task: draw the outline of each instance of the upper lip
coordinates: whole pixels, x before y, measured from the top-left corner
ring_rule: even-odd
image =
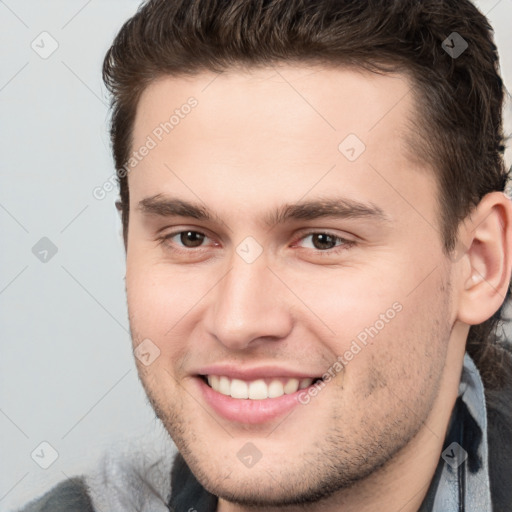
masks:
[[[304,378],[320,378],[319,374],[306,373],[301,371],[273,366],[261,366],[249,368],[243,368],[229,364],[216,364],[200,368],[196,373],[200,375],[208,375],[225,376],[232,379],[237,379],[249,381],[266,378],[280,377],[301,379]]]

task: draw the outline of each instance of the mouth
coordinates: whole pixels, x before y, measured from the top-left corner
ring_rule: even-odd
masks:
[[[207,408],[217,415],[233,424],[262,425],[279,419],[290,413],[295,407],[301,407],[303,411],[310,411],[301,400],[301,396],[307,393],[318,381],[325,385],[321,378],[316,378],[300,376],[294,377],[289,376],[285,377],[274,376],[270,377],[260,377],[251,374],[252,380],[246,380],[237,377],[209,373],[196,375],[195,380]],[[307,412],[303,412],[300,414],[310,414]]]
[[[199,375],[199,378],[214,391],[228,397],[239,400],[257,400],[276,399],[286,395],[292,395],[313,385],[322,380],[320,377],[316,378],[294,378],[284,377],[260,378],[249,381],[244,380],[221,375]]]

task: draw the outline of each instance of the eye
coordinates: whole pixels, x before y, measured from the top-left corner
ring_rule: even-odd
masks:
[[[332,254],[347,249],[356,243],[355,242],[327,232],[311,232],[301,236],[293,245],[306,249],[311,249],[318,254]],[[204,241],[212,241],[207,235],[201,232],[193,230],[182,230],[167,234],[158,239],[159,243],[164,245],[169,249],[178,253],[180,252],[189,254],[195,249],[199,250],[208,248]]]
[[[349,247],[355,243],[338,236],[325,232],[313,232],[301,237],[299,240],[299,244],[304,248],[308,248],[323,252],[329,251],[329,252],[337,252],[335,251],[330,251],[331,249],[341,250]],[[308,238],[310,242],[307,242]]]
[[[191,230],[182,231],[171,233],[164,236],[160,239],[161,242],[166,244],[175,246],[179,249],[183,247],[188,249],[192,249],[201,247],[203,243],[208,237],[203,233],[197,231]]]
[[[204,234],[194,231],[183,231],[178,234],[180,242],[187,247],[196,247],[200,246],[206,237]]]

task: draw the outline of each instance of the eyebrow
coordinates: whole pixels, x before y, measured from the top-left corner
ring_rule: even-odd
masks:
[[[390,222],[390,219],[381,208],[371,203],[364,203],[347,198],[329,197],[283,205],[276,210],[269,212],[263,216],[263,224],[270,227],[296,220],[312,220],[329,217],[346,219],[361,218],[371,218],[378,221]],[[141,200],[138,204],[137,209],[146,215],[167,217],[172,216],[188,217],[199,220],[224,223],[219,217],[211,212],[204,206],[198,203],[193,203],[179,199],[158,194]]]

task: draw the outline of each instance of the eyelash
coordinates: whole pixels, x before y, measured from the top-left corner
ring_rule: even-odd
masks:
[[[326,256],[336,254],[348,249],[356,243],[341,237],[327,231],[312,231],[303,234],[292,243],[294,244],[305,239],[310,236],[319,235],[326,235],[334,239],[335,243],[341,243],[331,248],[322,250],[320,249],[310,249],[316,254]],[[201,246],[193,248],[186,248],[175,246],[170,240],[176,236],[186,232],[190,232],[202,235],[206,238],[210,238],[206,234],[199,231],[191,230],[180,230],[165,235],[159,238],[158,239],[159,245],[163,245],[165,246],[174,252],[182,254],[190,254],[194,252],[202,252],[206,247]]]

